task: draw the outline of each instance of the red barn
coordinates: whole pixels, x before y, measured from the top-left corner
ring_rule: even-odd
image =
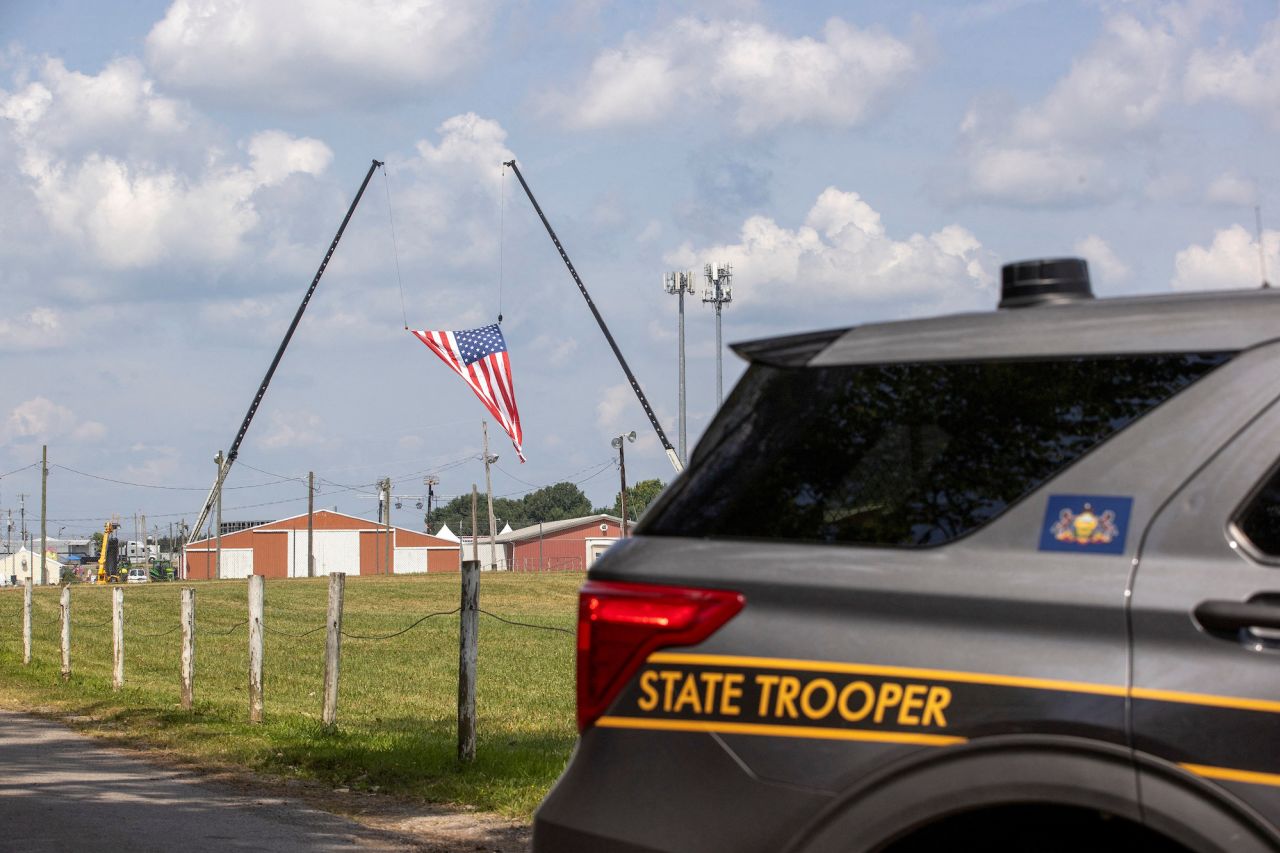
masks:
[[[320,509],[313,514],[313,550],[317,576],[339,571],[351,575],[459,572],[459,543],[402,528],[392,528],[392,565],[387,567],[387,529],[375,521]],[[222,551],[221,578],[243,578],[253,574],[276,578],[307,577],[307,518],[305,514],[226,534],[221,537]],[[189,543],[185,549],[188,579],[211,579],[215,577],[215,539],[208,538]]]
[[[526,527],[497,536],[497,541],[503,545],[508,565],[512,571],[584,571],[611,545],[621,537],[621,519],[612,515],[598,514],[590,516],[543,523]]]

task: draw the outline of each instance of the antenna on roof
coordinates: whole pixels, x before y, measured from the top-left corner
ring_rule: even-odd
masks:
[[[1263,235],[1260,211],[1260,205],[1255,205],[1255,215],[1257,239],[1259,252],[1260,268],[1262,281],[1261,285],[1263,289],[1269,289],[1270,285],[1267,279],[1265,256],[1263,241]]]

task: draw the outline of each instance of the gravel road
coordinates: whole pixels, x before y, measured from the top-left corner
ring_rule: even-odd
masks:
[[[209,782],[196,772],[159,766],[129,752],[108,748],[56,722],[16,712],[0,710],[0,851],[167,851],[179,849],[193,853],[204,851],[431,851],[437,853],[460,851],[522,851],[527,849],[527,827],[490,816],[464,814],[370,799],[329,797],[341,810],[368,813],[362,824],[315,807],[321,796],[292,796],[280,785]]]

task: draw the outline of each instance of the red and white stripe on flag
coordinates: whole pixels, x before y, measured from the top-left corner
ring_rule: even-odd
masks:
[[[476,329],[453,331],[435,331],[413,330],[413,334],[464,380],[512,439],[517,455],[521,462],[526,461],[522,449],[522,430],[516,404],[509,357],[503,337],[498,326],[494,324]]]

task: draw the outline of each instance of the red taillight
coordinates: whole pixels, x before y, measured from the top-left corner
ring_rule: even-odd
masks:
[[[579,730],[583,731],[596,721],[652,652],[663,647],[696,644],[706,639],[740,611],[745,600],[741,594],[732,591],[664,586],[594,580],[586,582],[580,593],[577,669],[577,713]]]

